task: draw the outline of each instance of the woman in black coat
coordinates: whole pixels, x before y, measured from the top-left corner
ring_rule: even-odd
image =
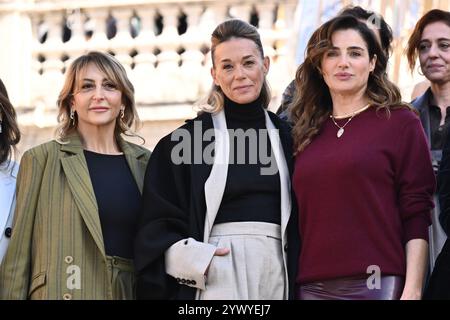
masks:
[[[212,73],[214,84],[200,115],[164,138],[155,147],[146,172],[143,195],[144,207],[135,244],[136,269],[138,273],[137,297],[143,299],[286,299],[291,296],[299,241],[297,236],[294,206],[291,201],[290,180],[292,169],[292,144],[288,125],[266,109],[271,98],[265,78],[269,68],[269,60],[264,54],[260,38],[256,28],[240,20],[229,20],[219,25],[212,35],[211,54],[213,62]]]

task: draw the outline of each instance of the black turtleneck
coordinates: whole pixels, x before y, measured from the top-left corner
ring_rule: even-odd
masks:
[[[225,97],[224,110],[227,124],[230,134],[230,150],[234,151],[230,156],[226,186],[221,204],[216,218],[215,223],[246,221],[266,222],[280,224],[281,219],[280,208],[280,180],[278,170],[272,175],[261,175],[261,168],[269,167],[271,162],[276,166],[265,124],[265,115],[259,99],[251,103],[245,104],[238,104]],[[240,129],[248,138],[239,138],[236,132],[229,129],[236,130]],[[239,147],[238,140],[246,142]],[[270,157],[270,164],[266,163]]]

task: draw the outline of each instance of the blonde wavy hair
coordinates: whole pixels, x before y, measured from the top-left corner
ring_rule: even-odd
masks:
[[[253,41],[256,45],[262,59],[264,59],[264,53],[262,43],[257,29],[247,22],[237,19],[230,19],[218,25],[211,35],[211,56],[213,68],[215,68],[215,51],[217,46],[222,43],[234,38],[241,38]],[[223,109],[224,105],[224,94],[220,87],[214,84],[213,84],[206,98],[203,99],[196,103],[197,108],[201,111],[211,113],[216,113]],[[260,95],[261,104],[265,108],[267,108],[270,102],[271,98],[270,88],[265,78],[263,84]]]
[[[82,83],[82,77],[88,65],[93,64],[105,75],[107,79],[113,83],[122,94],[122,102],[125,108],[123,119],[119,116],[116,121],[114,135],[117,141],[121,134],[129,136],[136,136],[145,141],[142,137],[138,136],[135,132],[140,126],[140,122],[135,105],[134,92],[134,88],[127,76],[126,71],[119,61],[109,54],[96,51],[92,51],[81,56],[74,60],[66,72],[64,84],[57,101],[59,111],[57,120],[59,124],[56,130],[56,136],[57,140],[63,143],[66,137],[77,130],[78,119],[76,113],[74,115],[74,121],[71,121],[70,116],[71,105],[74,94],[78,91]]]
[[[368,48],[369,56],[371,60],[376,56],[376,62],[375,69],[369,76],[366,92],[371,107],[376,107],[377,111],[384,110],[387,117],[390,117],[390,109],[403,107],[413,110],[410,105],[402,102],[399,89],[388,79],[386,71],[387,65],[387,58],[371,30],[362,22],[350,15],[343,15],[330,20],[314,32],[308,43],[305,60],[297,70],[295,79],[297,92],[291,106],[291,118],[293,123],[294,153],[296,154],[304,150],[318,133],[332,111],[332,101],[329,89],[322,76],[320,71],[322,58],[332,46],[332,35],[339,30],[356,30],[362,37]]]

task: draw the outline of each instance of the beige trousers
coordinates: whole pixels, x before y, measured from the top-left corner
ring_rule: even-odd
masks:
[[[281,229],[279,225],[261,222],[232,222],[214,225],[211,232],[209,243],[221,248],[230,248],[230,253],[224,256],[214,256],[209,267],[206,282],[206,289],[200,293],[199,299],[204,300],[281,300],[286,298],[284,295],[286,283],[285,282],[281,240]]]

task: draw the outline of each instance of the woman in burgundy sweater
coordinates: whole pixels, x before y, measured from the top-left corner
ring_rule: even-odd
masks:
[[[302,242],[297,279],[297,299],[420,299],[427,257],[428,227],[430,223],[430,211],[433,207],[432,196],[435,189],[435,180],[425,136],[419,119],[409,106],[402,103],[399,91],[387,78],[386,71],[387,60],[373,34],[365,24],[350,16],[340,16],[329,21],[320,27],[316,37],[310,40],[305,60],[296,73],[296,84],[299,92],[292,108],[293,130],[296,157],[293,186],[299,205],[299,226]]]

